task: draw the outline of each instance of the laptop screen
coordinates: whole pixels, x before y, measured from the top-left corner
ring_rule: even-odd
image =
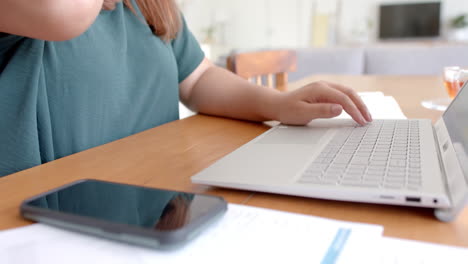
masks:
[[[468,175],[468,154],[467,156],[468,150],[468,87],[468,82],[466,82],[456,97],[449,106],[445,112],[443,116],[444,122],[449,134],[456,153],[458,159],[466,179]]]

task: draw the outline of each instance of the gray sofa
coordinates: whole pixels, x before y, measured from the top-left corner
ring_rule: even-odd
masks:
[[[402,45],[391,45],[360,47],[342,47],[320,48],[311,48],[297,49],[297,71],[289,73],[289,80],[294,81],[313,74],[341,74],[360,75],[364,74],[383,75],[434,75],[441,74],[443,67],[455,65],[462,66],[468,66],[468,45]]]

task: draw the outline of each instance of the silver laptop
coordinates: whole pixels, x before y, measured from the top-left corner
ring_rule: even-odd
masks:
[[[435,216],[442,221],[451,221],[464,208],[468,195],[468,89],[462,89],[445,112],[442,118],[433,126],[430,120],[377,120],[365,126],[359,126],[353,120],[339,119],[320,119],[312,121],[306,126],[289,126],[281,124],[272,128],[192,177],[194,183],[224,187],[326,199],[404,205],[435,208]]]

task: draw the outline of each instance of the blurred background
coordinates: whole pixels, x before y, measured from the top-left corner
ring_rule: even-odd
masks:
[[[190,28],[200,43],[207,57],[220,66],[226,67],[226,57],[234,58],[244,52],[287,49],[297,60],[293,71],[288,73],[286,80],[290,83],[322,74],[343,75],[431,75],[442,76],[443,69],[448,66],[468,67],[468,0],[440,0],[436,1],[420,0],[178,0]],[[252,57],[256,65],[266,59]]]
[[[440,42],[468,42],[468,0],[453,0],[431,1],[409,0],[392,1],[384,0],[230,0],[178,0],[193,33],[204,46],[208,57],[215,61],[221,56],[234,50],[238,51],[262,49],[319,47],[381,44],[391,42],[411,41]],[[408,31],[408,27],[414,27],[412,32]],[[398,34],[398,30],[403,31]]]

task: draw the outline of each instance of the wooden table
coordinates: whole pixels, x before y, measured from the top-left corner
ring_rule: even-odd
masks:
[[[91,178],[185,191],[193,191],[221,195],[229,202],[276,209],[344,220],[384,225],[384,235],[468,247],[468,210],[464,210],[457,220],[451,223],[442,223],[434,219],[431,209],[426,209],[332,201],[216,188],[192,184],[190,180],[190,176],[208,166],[220,158],[267,130],[268,126],[263,124],[198,115],[174,122],[98,147],[11,175],[0,178],[0,230],[30,224],[19,216],[18,210],[21,200],[44,191],[78,179]],[[427,110],[420,106],[420,100],[445,96],[439,77],[394,77],[372,76],[314,76],[303,82],[320,79],[344,83],[362,91],[379,90],[388,95],[392,95],[399,101],[404,112],[410,118],[428,117],[434,120],[442,114],[434,110]],[[291,84],[292,88],[300,86],[303,81]]]

